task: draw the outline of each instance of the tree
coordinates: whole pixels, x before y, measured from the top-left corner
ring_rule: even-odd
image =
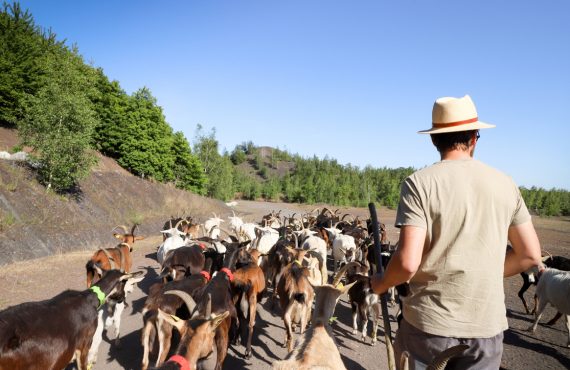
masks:
[[[201,164],[198,158],[191,153],[190,145],[182,132],[175,132],[173,137],[172,152],[174,156],[174,173],[176,186],[183,189],[192,191],[199,194],[205,193],[206,187],[206,178]]]
[[[57,191],[67,190],[76,185],[81,178],[86,177],[97,158],[90,149],[91,137],[95,123],[95,115],[88,97],[93,85],[93,76],[90,76],[76,50],[71,51],[61,50],[46,54],[43,65],[47,79],[46,84],[35,95],[27,94],[25,101],[23,118],[18,124],[23,143],[33,148],[33,158],[37,163],[39,181]]]
[[[150,177],[161,182],[174,180],[174,166],[175,158],[172,152],[174,138],[172,129],[165,120],[162,110],[156,103],[155,99],[148,88],[144,87],[133,94],[128,101],[124,119],[121,123],[125,126],[121,128],[122,135],[117,147],[118,163],[135,174],[144,177]]]

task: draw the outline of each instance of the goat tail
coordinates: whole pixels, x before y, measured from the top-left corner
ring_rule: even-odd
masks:
[[[299,292],[301,293],[294,293],[293,295],[293,299],[302,304],[305,304],[306,300],[305,293]]]

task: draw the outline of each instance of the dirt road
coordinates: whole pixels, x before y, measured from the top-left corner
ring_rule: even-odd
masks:
[[[567,332],[562,319],[551,328],[540,324],[535,335],[524,331],[531,324],[531,317],[523,313],[523,308],[516,294],[523,281],[517,276],[505,280],[506,296],[510,329],[505,334],[505,346],[502,364],[503,369],[519,370],[526,369],[570,369],[570,349],[566,348]],[[23,302],[50,298],[65,289],[85,289],[84,264],[93,251],[84,251],[5,266],[0,269],[0,309]],[[107,337],[100,346],[98,361],[94,369],[138,369],[142,356],[142,348],[140,344],[140,329],[142,325],[141,311],[150,285],[155,282],[158,274],[158,265],[153,255],[161,239],[157,229],[156,235],[149,236],[134,246],[134,269],[146,271],[145,278],[127,299],[129,305],[123,313],[121,348],[110,345]],[[258,309],[258,317],[254,333],[252,358],[248,361],[241,358],[245,348],[231,346],[223,369],[268,369],[273,361],[284,357],[287,351],[281,347],[285,334],[279,308],[272,309],[268,300],[264,298]],[[352,321],[349,307],[345,296],[339,303],[335,314],[339,318],[333,325],[342,358],[348,369],[387,369],[386,352],[382,327],[378,333],[379,342],[374,346],[362,342],[359,336],[352,334]],[[569,257],[570,245],[570,222],[563,220],[550,221],[541,219],[535,222],[543,246],[547,246],[552,253]],[[247,220],[259,220],[261,215],[273,210],[283,209],[282,214],[305,211],[310,207],[293,205],[258,202],[240,202],[235,210]],[[391,241],[397,241],[397,230],[392,227],[395,215],[393,211],[381,209],[378,216],[388,227],[388,236]],[[353,214],[367,215],[367,209],[348,209]],[[554,315],[554,311],[549,308],[544,315],[545,321]],[[392,330],[394,335],[397,325],[392,318]],[[532,298],[533,287],[527,293],[528,300]],[[109,237],[109,246],[114,245],[113,238]],[[395,308],[391,308],[391,314],[395,314]]]

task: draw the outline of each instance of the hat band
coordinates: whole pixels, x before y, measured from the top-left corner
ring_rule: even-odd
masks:
[[[459,121],[447,123],[432,123],[434,129],[435,128],[441,128],[459,126],[465,124],[473,123],[478,121],[478,117],[476,117],[474,118],[462,121]]]

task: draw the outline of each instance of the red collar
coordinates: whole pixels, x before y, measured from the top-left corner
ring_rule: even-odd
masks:
[[[224,272],[228,277],[231,283],[234,279],[234,278],[233,274],[230,269],[223,267],[225,268],[220,269],[220,272]]]
[[[203,250],[207,249],[206,248],[206,245],[202,243],[198,243],[198,246]]]
[[[206,271],[201,271],[200,274],[205,277],[208,282],[211,278],[210,273]]]
[[[183,356],[177,355],[172,355],[167,362],[173,362],[179,365],[181,369],[182,370],[190,370],[190,366],[188,362]]]

